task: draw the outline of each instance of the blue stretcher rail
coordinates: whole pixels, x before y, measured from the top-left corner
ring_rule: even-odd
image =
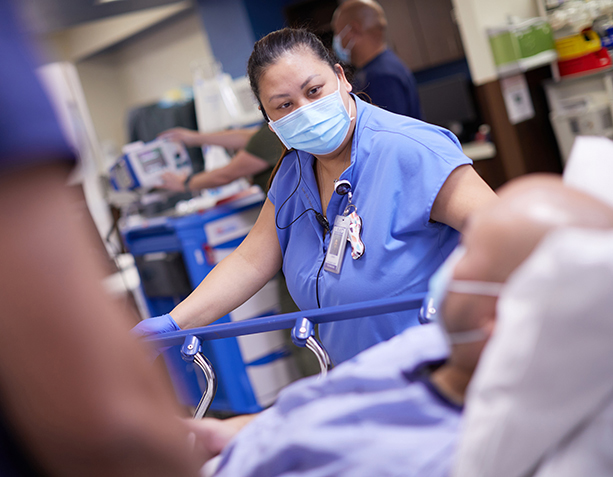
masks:
[[[217,376],[210,361],[202,354],[201,341],[235,337],[244,335],[292,328],[292,340],[296,345],[310,349],[318,359],[321,377],[325,376],[331,367],[329,355],[321,343],[314,337],[314,324],[352,319],[418,308],[422,305],[424,294],[413,294],[407,296],[384,299],[339,306],[250,319],[237,322],[220,324],[168,333],[147,338],[147,341],[160,348],[182,344],[181,353],[184,360],[197,366],[205,376],[206,386],[201,398],[194,412],[194,419],[203,418],[214,398],[217,387]]]
[[[147,341],[159,348],[183,344],[187,336],[194,336],[202,340],[212,340],[284,329],[293,328],[298,319],[305,318],[315,324],[352,319],[412,309],[420,308],[425,294],[421,293],[398,297],[375,300],[331,307],[320,309],[316,309],[250,319],[242,321],[222,324],[214,324],[203,327],[171,332],[147,338]]]

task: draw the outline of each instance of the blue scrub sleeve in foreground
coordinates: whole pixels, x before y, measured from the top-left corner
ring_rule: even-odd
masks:
[[[3,65],[0,69],[0,168],[7,170],[55,160],[74,160],[72,152],[62,134],[55,115],[39,81],[33,72],[36,65],[32,59],[31,50],[10,7],[10,2],[0,2],[0,57]]]

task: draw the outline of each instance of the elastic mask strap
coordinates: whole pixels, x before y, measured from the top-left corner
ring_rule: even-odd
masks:
[[[355,39],[350,40],[346,47],[342,47],[342,40],[346,34],[348,30],[346,29],[351,29],[351,27],[348,23],[341,31],[339,34],[339,37],[341,41],[341,45],[340,46],[346,51],[351,51],[351,50],[355,44]]]
[[[339,35],[338,35],[341,40],[343,39],[346,33],[351,27],[348,23],[339,33]]]
[[[447,290],[456,293],[481,295],[488,296],[499,296],[504,286],[504,283],[479,281],[463,280],[452,280],[449,284]]]
[[[448,341],[452,344],[466,344],[475,342],[484,341],[488,338],[488,332],[483,328],[477,328],[477,329],[460,332],[446,333]]]
[[[268,124],[272,129],[274,131],[278,138],[288,150],[294,149],[285,141],[285,140],[282,135],[278,131],[274,121],[270,120],[269,120]]]
[[[339,96],[340,100],[343,105],[343,107],[345,107],[340,90],[340,77],[334,73],[337,77],[337,93]],[[357,116],[351,116],[351,112],[353,101],[350,94],[349,94],[350,98],[349,107],[349,111],[345,108],[349,117],[350,121],[354,120]],[[357,114],[357,110],[356,108],[356,112]]]
[[[461,280],[452,280],[449,284],[447,290],[456,293],[490,296],[496,297],[499,296],[504,286],[503,283],[479,281]],[[464,344],[485,341],[488,337],[488,332],[483,328],[459,332],[446,332],[447,338],[450,344]]]

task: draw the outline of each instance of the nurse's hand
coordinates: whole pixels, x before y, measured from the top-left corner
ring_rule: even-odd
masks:
[[[186,420],[187,423],[195,438],[195,447],[201,453],[207,453],[210,459],[219,454],[241,429],[259,414],[249,414],[222,420],[211,418],[206,418],[199,420]]]
[[[181,174],[170,172],[165,172],[161,177],[163,183],[158,187],[165,189],[178,192],[186,192],[185,181],[187,177],[187,173]]]
[[[132,333],[138,337],[147,337],[174,331],[181,331],[181,329],[169,313],[158,317],[155,317],[143,320],[132,329]]]

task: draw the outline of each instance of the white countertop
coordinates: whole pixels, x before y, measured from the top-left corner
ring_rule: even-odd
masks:
[[[462,147],[464,154],[474,161],[489,159],[495,157],[496,153],[496,148],[494,144],[490,142],[480,142],[475,141],[468,143],[463,143]]]

